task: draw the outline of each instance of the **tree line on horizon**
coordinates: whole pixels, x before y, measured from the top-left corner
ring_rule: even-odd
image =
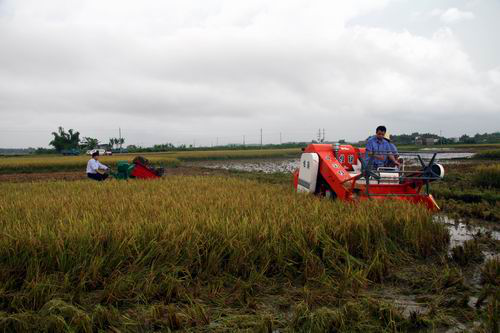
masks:
[[[25,153],[45,154],[50,153],[59,153],[69,150],[90,150],[95,149],[100,146],[100,142],[97,138],[87,137],[80,138],[80,132],[73,129],[66,131],[63,127],[59,127],[57,131],[51,133],[53,137],[49,144],[52,148],[0,149],[0,154]],[[423,139],[432,138],[437,140],[440,144],[491,144],[500,143],[500,131],[490,133],[478,133],[473,136],[463,135],[458,138],[447,138],[431,133],[420,133],[416,132],[409,134],[392,135],[391,140],[394,144],[401,145],[414,145],[417,139]],[[240,144],[222,145],[210,147],[195,147],[192,145],[175,145],[171,143],[166,143],[162,144],[156,144],[150,147],[143,147],[135,145],[127,145],[124,150],[131,153],[140,152],[183,151],[194,150],[239,149],[254,149],[260,147],[259,145],[246,145]],[[313,140],[309,142],[289,142],[281,144],[268,144],[262,145],[262,149],[285,148],[296,148],[303,147],[310,143],[319,143]],[[125,142],[125,138],[109,138],[106,148],[111,150],[117,147],[121,147]],[[349,143],[345,140],[337,140],[341,143]],[[362,141],[354,144],[362,145]]]
[[[66,132],[63,127],[59,126],[57,132],[53,132],[50,134],[54,137],[52,141],[50,141],[49,145],[55,148],[51,149],[58,153],[65,151],[72,150],[90,150],[95,149],[99,147],[100,141],[96,138],[88,137],[84,137],[80,140],[80,132],[70,129]],[[120,146],[125,142],[125,138],[110,138],[106,148],[112,149],[116,146]]]
[[[416,140],[421,139],[426,139],[428,138],[437,139],[440,144],[469,144],[500,143],[500,132],[486,133],[480,134],[478,133],[473,136],[469,136],[465,134],[458,138],[448,138],[431,133],[421,133],[415,132],[410,134],[391,135],[391,141],[396,144],[411,145],[415,144]]]

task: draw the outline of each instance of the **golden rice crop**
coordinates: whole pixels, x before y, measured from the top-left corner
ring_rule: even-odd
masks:
[[[23,157],[0,158],[0,173],[12,173],[35,172],[68,171],[78,170],[84,172],[90,156],[47,156],[39,157],[35,156]],[[131,162],[134,156],[130,155],[114,155],[112,156],[102,156],[100,159],[101,162],[111,167],[115,167],[118,161],[126,161]],[[174,157],[166,156],[147,156],[152,163],[168,166],[177,166],[181,162]]]
[[[248,298],[256,289],[256,283],[291,285],[327,281],[337,291],[363,288],[372,281],[380,281],[403,260],[428,256],[445,249],[449,236],[443,226],[434,222],[426,209],[399,202],[366,202],[355,205],[333,202],[296,194],[280,186],[273,186],[235,178],[211,177],[173,177],[157,181],[112,181],[100,183],[88,181],[11,184],[1,184],[0,196],[0,330],[64,330],[87,331],[120,327],[135,330],[155,330],[144,318],[163,318],[159,327],[205,326],[212,320],[198,299],[213,300],[223,290],[235,290],[238,302],[248,302]],[[137,308],[146,305],[155,313],[139,313]]]
[[[300,150],[296,148],[290,149],[243,150],[217,151],[195,151],[134,154],[118,154],[110,156],[103,156],[100,158],[101,162],[114,167],[118,161],[124,160],[130,162],[135,156],[140,155],[144,156],[153,163],[160,164],[167,166],[177,166],[182,161],[186,161],[218,159],[235,159],[256,158],[279,157],[285,157],[298,154]],[[72,170],[84,170],[87,162],[90,157],[85,155],[77,156],[40,156],[32,155],[34,156],[10,157],[0,158],[0,173],[33,172],[67,171]]]
[[[493,188],[500,189],[500,164],[493,164],[489,165],[479,166],[475,171],[473,178],[473,184],[477,186],[489,188]]]

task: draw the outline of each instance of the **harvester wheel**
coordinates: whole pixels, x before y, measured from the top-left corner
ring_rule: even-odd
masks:
[[[322,197],[328,198],[332,200],[335,200],[337,196],[335,191],[333,191],[327,182],[321,177],[319,177],[318,180],[316,190],[316,194]]]

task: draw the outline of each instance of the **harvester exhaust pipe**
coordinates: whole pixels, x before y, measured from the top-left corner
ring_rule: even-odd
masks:
[[[336,142],[332,145],[333,147],[333,149],[335,158],[338,158],[338,153],[340,149],[340,144],[337,142]]]

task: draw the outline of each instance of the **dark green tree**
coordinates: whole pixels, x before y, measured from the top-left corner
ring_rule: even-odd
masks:
[[[54,139],[48,144],[54,147],[57,152],[61,152],[62,150],[75,149],[79,148],[80,137],[79,139],[80,133],[77,131],[72,130],[74,129],[69,129],[67,133],[65,132],[64,128],[60,126],[57,132],[52,132]]]
[[[113,149],[116,145],[117,146],[121,149],[122,149],[122,145],[124,144],[125,140],[124,138],[110,138],[109,140],[109,144]]]
[[[95,138],[88,137],[84,137],[81,145],[83,149],[87,149],[90,150],[95,149],[97,148],[99,144],[99,140]]]
[[[120,151],[122,150],[122,145],[124,144],[125,140],[124,138],[117,138],[119,139],[114,139],[116,140],[116,144],[119,145]]]
[[[114,148],[117,143],[117,139],[115,138],[110,138],[109,140],[108,147],[109,145],[109,149],[114,149]]]

